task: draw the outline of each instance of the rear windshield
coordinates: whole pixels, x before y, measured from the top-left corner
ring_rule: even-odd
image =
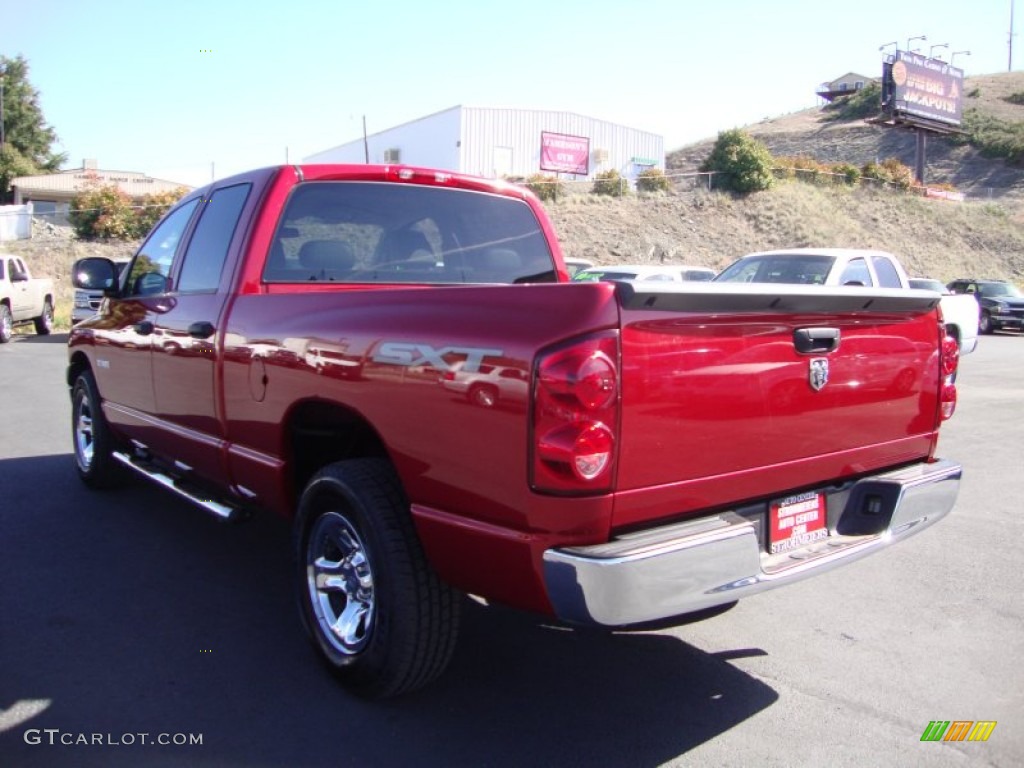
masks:
[[[552,255],[536,217],[526,202],[488,193],[386,182],[327,181],[300,184],[292,191],[275,234],[263,275],[265,282],[424,283],[447,284],[553,282],[557,280]]]
[[[818,285],[824,284],[835,260],[832,256],[808,254],[806,255],[771,255],[748,257],[735,262],[720,273],[714,280],[721,282],[809,284]]]

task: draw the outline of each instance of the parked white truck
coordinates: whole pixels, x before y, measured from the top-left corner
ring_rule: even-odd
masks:
[[[34,323],[36,334],[47,335],[52,331],[54,312],[54,293],[52,281],[47,278],[33,278],[23,260],[15,256],[7,254],[0,254],[0,343],[6,343],[11,339],[15,325],[30,322]]]
[[[887,251],[841,248],[794,248],[748,254],[732,263],[714,279],[719,282],[780,283],[832,286],[862,286],[872,288],[890,288],[920,290],[933,290],[941,294],[940,308],[947,331],[958,341],[961,354],[971,353],[977,347],[979,315],[977,303],[972,297],[953,295],[941,285],[918,283],[910,279],[897,258]]]

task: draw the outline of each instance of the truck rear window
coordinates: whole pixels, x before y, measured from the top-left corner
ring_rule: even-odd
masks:
[[[528,203],[488,193],[386,182],[328,181],[299,184],[292,192],[285,207],[262,276],[267,283],[327,281],[350,283],[436,283],[441,284],[555,282],[553,259],[546,238]]]

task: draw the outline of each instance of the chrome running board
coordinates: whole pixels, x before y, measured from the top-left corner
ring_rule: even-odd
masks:
[[[141,457],[133,457],[123,452],[114,452],[113,456],[119,461],[136,472],[172,491],[220,519],[227,521],[235,521],[243,517],[243,511],[237,507],[232,506],[201,495],[196,491],[186,486],[180,478],[175,478],[156,467]]]

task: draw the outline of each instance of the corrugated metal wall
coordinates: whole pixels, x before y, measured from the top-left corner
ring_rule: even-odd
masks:
[[[527,176],[540,172],[541,132],[549,132],[587,138],[590,142],[590,179],[600,172],[614,169],[630,179],[650,164],[635,164],[634,159],[654,160],[653,166],[664,170],[664,139],[659,135],[568,112],[531,110],[463,107],[461,171],[486,176],[514,175]],[[502,148],[512,148],[511,170],[505,170],[503,161],[508,152]]]
[[[644,168],[655,167],[664,170],[664,139],[659,135],[567,112],[459,106],[368,136],[371,163],[389,162],[386,150],[398,150],[400,163],[438,168],[482,176],[529,176],[540,172],[541,132],[548,132],[588,138],[590,143],[590,176],[574,178],[593,178],[597,173],[613,169],[631,180]],[[308,156],[306,162],[363,163],[365,158],[362,139]]]

